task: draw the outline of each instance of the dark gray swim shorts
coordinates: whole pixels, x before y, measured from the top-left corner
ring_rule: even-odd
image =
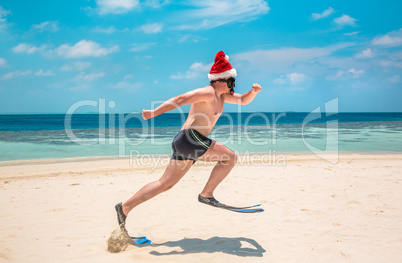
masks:
[[[173,152],[172,159],[179,160],[194,160],[194,162],[206,152],[212,144],[213,140],[209,139],[193,129],[183,129],[177,134],[173,140],[172,144],[172,148]]]

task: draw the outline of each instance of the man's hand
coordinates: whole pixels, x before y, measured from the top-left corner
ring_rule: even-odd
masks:
[[[152,110],[143,110],[142,112],[142,116],[144,120],[150,119],[151,118],[155,116],[154,111]]]
[[[252,85],[252,91],[256,93],[259,93],[257,92],[261,91],[261,86],[259,84],[255,83]]]

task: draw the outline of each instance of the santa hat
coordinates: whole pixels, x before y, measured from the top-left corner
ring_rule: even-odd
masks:
[[[208,75],[208,77],[211,81],[215,81],[219,79],[224,79],[232,77],[236,77],[237,75],[236,68],[235,70],[229,62],[228,63],[229,57],[222,51],[220,51],[216,54],[214,62]]]

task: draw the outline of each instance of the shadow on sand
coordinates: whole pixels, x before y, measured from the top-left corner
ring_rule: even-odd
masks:
[[[255,240],[241,237],[237,238],[216,237],[212,237],[212,238],[205,240],[197,238],[186,238],[181,240],[175,241],[169,241],[164,243],[158,244],[151,244],[145,246],[160,247],[166,247],[177,248],[169,252],[164,252],[162,253],[155,250],[149,253],[156,256],[175,255],[180,255],[200,253],[209,253],[222,252],[227,254],[234,255],[241,257],[263,257],[263,253],[267,251],[260,246]]]

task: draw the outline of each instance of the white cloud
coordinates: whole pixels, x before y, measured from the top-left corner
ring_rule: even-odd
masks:
[[[289,79],[291,83],[296,84],[302,82],[303,82],[310,79],[308,76],[302,73],[298,73],[294,72],[296,73],[291,73],[286,75],[288,79]]]
[[[69,44],[64,44],[59,47],[55,50],[58,55],[62,57],[68,58],[91,57],[98,57],[107,55],[114,52],[117,52],[119,49],[118,45],[113,46],[107,49],[108,48],[103,48],[97,43],[92,41],[82,40],[81,40],[73,46],[67,45]]]
[[[191,37],[189,36],[191,35],[188,34],[184,35],[184,36],[180,38],[178,42],[181,43],[185,42]]]
[[[402,59],[402,50],[398,51],[400,52],[396,52],[392,54],[392,56],[398,59],[398,58],[401,59]]]
[[[125,75],[123,79],[125,81],[126,81],[135,77],[131,74],[127,74],[129,75]]]
[[[289,84],[296,85],[308,81],[312,79],[306,75],[302,73],[299,73],[295,72],[289,74],[283,75],[280,77],[274,80],[273,82],[279,84]]]
[[[116,14],[124,14],[136,9],[140,11],[142,7],[159,8],[168,4],[170,4],[171,0],[147,0],[143,1],[135,0],[95,0],[97,5],[96,8],[88,7],[83,8],[90,14],[96,11],[99,15]],[[91,1],[87,0],[85,1]]]
[[[89,62],[84,62],[78,61],[76,62],[68,63],[62,66],[61,69],[63,71],[81,71],[85,69],[90,67],[91,65],[91,63]]]
[[[51,32],[55,32],[59,30],[58,25],[58,21],[45,21],[44,23],[32,25],[31,29],[37,31],[42,32],[47,31]]]
[[[362,52],[355,54],[355,57],[358,58],[369,58],[374,57],[374,54],[370,48],[367,49],[362,51]]]
[[[0,23],[5,23],[6,21],[6,16],[10,14],[11,12],[11,11],[3,9],[2,5],[1,7],[0,5]]]
[[[10,79],[22,76],[26,76],[32,74],[32,70],[22,71],[18,70],[13,72],[7,73],[4,75],[3,75],[2,79]]]
[[[390,79],[389,77],[389,81],[392,83],[396,83],[400,82],[400,76],[398,75],[393,75]]]
[[[81,81],[91,82],[95,80],[105,76],[106,75],[102,72],[98,73],[94,73],[86,74],[83,72],[79,73],[73,80],[74,81],[80,82]]]
[[[154,34],[162,32],[162,29],[164,25],[160,23],[153,23],[149,24],[146,24],[140,27],[140,30],[147,34]]]
[[[153,8],[159,8],[170,3],[170,0],[147,0],[143,3],[145,6],[149,6]]]
[[[390,32],[383,36],[376,37],[376,38],[372,40],[372,44],[375,45],[397,46],[398,46],[402,45],[402,27],[401,29],[393,31]]]
[[[353,18],[348,15],[343,14],[342,16],[335,19],[334,22],[339,25],[342,26],[356,26],[355,22],[357,21],[357,20]]]
[[[6,59],[2,58],[0,58],[0,67],[4,67],[8,64],[7,63]]]
[[[285,84],[286,82],[286,76],[282,75],[282,76],[273,80],[274,83],[279,84]]]
[[[140,87],[144,85],[141,83],[133,83],[125,81],[122,81],[112,86],[111,87],[111,88],[116,89],[124,90],[128,92],[134,92],[140,88]]]
[[[98,8],[97,10],[100,15],[111,14],[117,14],[126,13],[132,10],[139,5],[139,0],[96,0],[97,6],[98,4]]]
[[[11,15],[11,12],[7,10],[3,9],[2,5],[1,7],[0,5],[0,32],[1,32],[6,29],[8,25],[7,22],[6,18],[10,13]]]
[[[190,42],[197,43],[201,41],[207,41],[208,39],[204,37],[196,36],[194,35],[186,34],[182,36],[178,39],[177,43],[178,42],[179,43]]]
[[[70,91],[75,91],[73,92],[79,91],[77,92],[81,91],[85,91],[89,89],[90,89],[90,84],[86,83],[81,84],[83,83],[80,84],[80,85],[72,87],[69,88]]]
[[[133,44],[131,49],[130,50],[130,51],[137,52],[143,51],[148,49],[153,46],[157,44],[158,43],[142,43],[140,44]]]
[[[344,33],[345,36],[349,36],[356,35],[362,32],[360,31],[354,31],[356,32]]]
[[[175,27],[176,29],[183,30],[193,30],[214,28],[228,23],[249,21],[257,19],[260,15],[265,14],[270,10],[267,2],[263,0],[226,0],[222,1],[206,0],[202,1],[196,0],[183,1],[183,5],[190,6],[194,9],[184,11],[185,13],[175,16],[184,20],[180,26]]]
[[[41,69],[33,74],[36,76],[52,76],[55,74],[50,70],[46,71],[46,72]]]
[[[212,65],[212,62],[211,64],[203,65],[205,64],[198,62],[196,62],[192,64],[185,74],[183,74],[180,72],[175,75],[171,75],[170,78],[175,79],[194,79],[199,77],[203,75],[206,76]]]
[[[39,51],[43,51],[49,46],[45,45],[41,45],[40,47],[36,47],[26,43],[20,43],[12,49],[13,52],[18,53],[25,53],[32,54]]]
[[[366,72],[363,70],[357,70],[353,68],[347,71],[338,71],[336,75],[332,75],[327,77],[328,80],[342,80],[354,78],[358,78],[362,76]]]
[[[112,33],[116,32],[116,28],[113,26],[111,26],[107,28],[95,27],[93,30],[93,32],[100,33],[108,34],[112,34]]]
[[[329,7],[329,8],[325,10],[321,13],[314,13],[311,15],[311,19],[314,20],[318,20],[326,17],[330,15],[335,12],[333,8],[331,7]]]
[[[280,73],[281,72],[288,71],[290,66],[294,65],[296,63],[305,63],[323,57],[325,57],[336,51],[353,45],[353,43],[341,43],[329,47],[309,48],[288,48],[265,50],[258,50],[235,54],[231,56],[233,63],[231,63],[235,68],[238,66],[242,66],[243,72],[249,71],[250,72],[255,71],[264,72],[268,71]]]
[[[39,77],[53,76],[54,74],[51,70],[45,71],[42,69],[38,70],[40,71],[34,72],[31,70],[22,71],[18,70],[13,72],[10,72],[4,75],[3,75],[2,79],[11,79],[23,76],[27,76],[32,74]]]
[[[397,60],[382,60],[378,63],[383,67],[389,67],[402,68],[402,62]]]
[[[109,88],[123,90],[127,92],[135,92],[144,84],[140,83],[131,82],[128,80],[133,79],[133,75],[129,74],[124,77],[122,81],[121,81],[116,84],[111,84],[110,83]]]

